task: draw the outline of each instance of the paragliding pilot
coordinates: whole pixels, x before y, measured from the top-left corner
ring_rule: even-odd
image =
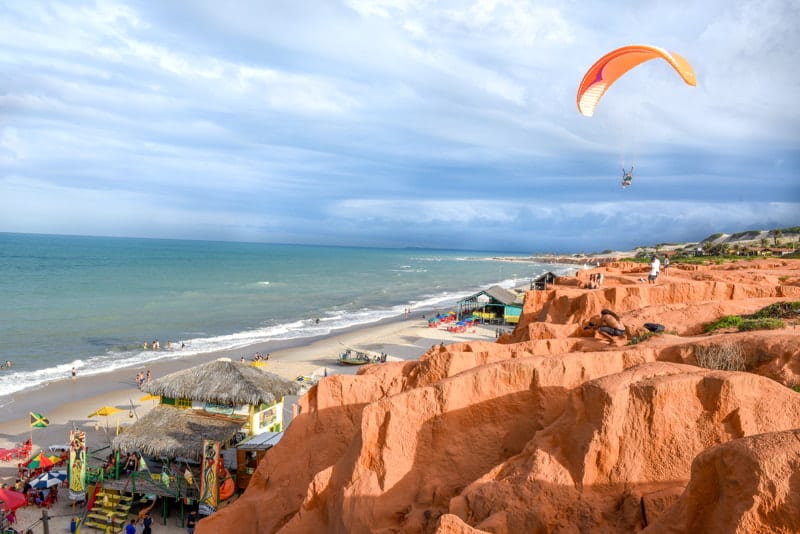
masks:
[[[624,166],[622,170],[623,172],[623,176],[621,186],[623,189],[630,186],[633,178],[633,172],[634,168],[632,165],[630,171],[626,171]]]

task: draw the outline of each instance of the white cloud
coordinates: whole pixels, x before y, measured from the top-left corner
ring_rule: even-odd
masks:
[[[576,40],[571,27],[557,7],[558,3],[550,6],[525,0],[478,0],[467,9],[457,10],[449,10],[445,13],[451,21],[463,27],[465,31],[481,34],[485,33],[496,36],[522,47],[532,47],[544,43],[557,43],[568,44]]]
[[[434,223],[464,224],[481,221],[499,223],[506,223],[515,220],[514,213],[519,207],[506,202],[500,202],[473,200],[409,200],[375,199],[349,199],[337,202],[327,210],[335,217],[357,221],[379,220],[395,224],[412,224],[416,225]]]
[[[361,15],[366,17],[373,16],[384,18],[389,18],[398,13],[404,13],[409,11],[414,7],[426,6],[428,2],[412,0],[346,0],[346,4]]]
[[[5,127],[0,132],[0,154],[6,153],[11,155],[12,159],[25,160],[25,154],[22,148],[16,128],[10,127]]]

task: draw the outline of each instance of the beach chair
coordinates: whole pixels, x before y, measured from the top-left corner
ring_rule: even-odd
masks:
[[[12,449],[10,449],[13,458],[20,459],[26,459],[30,455],[32,448],[32,444],[29,439],[26,443],[18,445]]]

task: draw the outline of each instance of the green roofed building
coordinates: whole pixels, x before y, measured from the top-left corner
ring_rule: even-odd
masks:
[[[466,319],[471,317],[479,319],[484,323],[503,325],[508,324],[517,324],[522,311],[524,294],[519,293],[496,285],[464,298],[457,303],[457,316],[459,320]]]

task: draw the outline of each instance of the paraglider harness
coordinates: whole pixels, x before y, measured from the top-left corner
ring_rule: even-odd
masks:
[[[623,176],[621,186],[623,189],[630,186],[633,178],[634,167],[632,165],[630,171],[626,171],[624,166],[622,170],[623,172]]]

